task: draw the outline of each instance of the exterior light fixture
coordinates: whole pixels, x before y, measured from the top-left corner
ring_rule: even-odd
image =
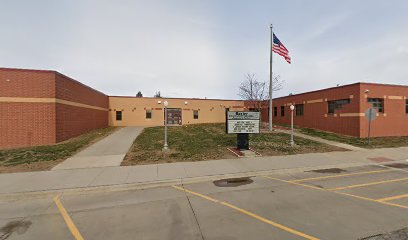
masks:
[[[168,150],[167,135],[167,113],[168,101],[164,101],[165,113],[165,137],[164,142],[163,151],[167,151]]]
[[[161,104],[161,101],[160,100],[156,103]]]
[[[293,130],[294,132],[293,128],[294,130],[293,121],[293,114],[295,113],[293,113],[295,109],[295,107],[292,103],[290,106],[291,114],[291,136],[290,145],[293,147],[295,145],[294,141]]]

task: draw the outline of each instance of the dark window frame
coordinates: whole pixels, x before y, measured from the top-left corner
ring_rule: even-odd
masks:
[[[382,98],[367,98],[367,102],[372,105],[372,107],[378,111],[379,113],[383,113],[385,112],[384,109],[384,99]]]
[[[406,100],[405,105],[405,111],[407,115],[408,113],[408,100]]]
[[[273,108],[273,116],[276,117],[278,116],[278,110],[276,106]]]
[[[123,117],[122,116],[122,111],[115,111],[116,113],[116,121],[122,121]]]
[[[335,110],[342,109],[343,105],[349,104],[351,103],[351,99],[339,99],[337,100],[332,100],[327,102],[328,104],[328,111],[327,109],[328,114],[334,114],[335,112]]]
[[[282,118],[283,117],[285,116],[285,106],[281,106],[281,110],[280,108],[281,112],[282,113],[280,113]]]
[[[296,104],[295,106],[296,116],[304,116],[304,104]]]
[[[197,110],[193,110],[193,119],[198,119],[199,117],[199,111]]]
[[[152,110],[146,110],[146,113],[145,118],[148,119],[152,119]]]

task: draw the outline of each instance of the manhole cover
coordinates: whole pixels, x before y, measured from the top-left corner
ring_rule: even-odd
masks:
[[[213,182],[215,186],[220,187],[236,187],[238,186],[245,185],[253,183],[253,180],[249,177],[244,177],[240,178],[233,178],[217,180]]]
[[[337,168],[331,168],[327,169],[323,169],[308,171],[307,172],[325,173],[337,173],[346,172],[348,171],[343,169]]]
[[[402,163],[396,163],[392,164],[384,165],[386,166],[394,168],[408,168],[408,164]]]

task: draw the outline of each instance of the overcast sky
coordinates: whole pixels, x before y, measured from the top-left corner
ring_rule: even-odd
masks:
[[[139,89],[146,96],[152,96],[158,89],[167,97],[197,97],[238,99],[237,88],[247,72],[256,73],[260,81],[268,81],[270,38],[269,25],[273,23],[276,34],[289,50],[292,58],[292,65],[287,64],[280,56],[274,55],[274,73],[279,74],[285,81],[284,88],[274,96],[279,96],[362,81],[408,85],[408,1],[403,0],[397,1],[354,0],[350,1],[306,0],[280,1],[264,0],[182,0],[108,1],[96,0],[38,1],[1,0],[0,21],[0,67],[8,67],[56,70],[109,95],[135,95]]]

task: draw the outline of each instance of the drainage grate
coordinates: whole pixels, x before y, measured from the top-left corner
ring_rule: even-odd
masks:
[[[235,187],[243,185],[245,185],[253,183],[253,179],[252,181],[251,177],[242,177],[240,178],[233,178],[217,180],[213,182],[215,186],[220,187]]]
[[[325,173],[337,173],[346,172],[348,171],[343,169],[337,168],[330,168],[328,169],[321,169],[317,170],[305,171],[308,172]]]

